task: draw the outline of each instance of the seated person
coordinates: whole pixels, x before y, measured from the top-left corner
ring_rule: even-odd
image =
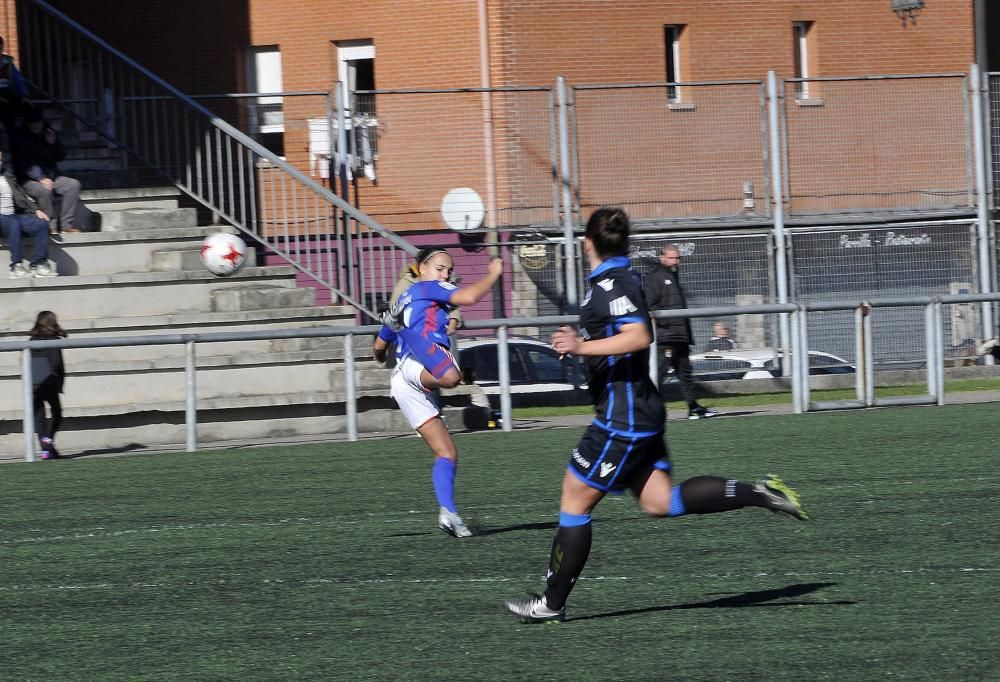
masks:
[[[729,329],[722,321],[716,321],[713,325],[713,337],[706,343],[705,351],[725,351],[734,350],[736,346],[735,340],[731,338]]]
[[[64,176],[59,171],[57,163],[65,158],[65,152],[54,130],[46,125],[40,109],[32,107],[25,112],[23,125],[16,129],[12,144],[16,178],[25,191],[50,218],[50,230],[54,235],[60,232],[80,232],[74,222],[79,203],[81,184],[78,180]],[[57,221],[55,213],[55,196],[62,198]]]
[[[37,206],[17,183],[0,150],[0,231],[10,250],[11,255],[10,278],[31,277],[56,277],[57,273],[48,260],[49,232],[49,216]],[[22,239],[26,236],[34,240],[34,251],[29,270],[22,262]]]

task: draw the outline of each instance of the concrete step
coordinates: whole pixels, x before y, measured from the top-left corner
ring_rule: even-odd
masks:
[[[297,351],[285,353],[250,353],[196,357],[198,398],[268,396],[278,386],[294,387],[298,391],[314,391],[335,394],[346,385],[341,360],[328,351]],[[69,348],[63,353],[69,375],[66,384],[67,395],[73,393],[72,403],[79,407],[108,406],[109,400],[130,405],[166,401],[183,401],[186,395],[184,346],[174,345],[177,355],[149,360],[123,360],[117,359],[78,361]],[[0,366],[0,410],[16,410],[22,406],[20,366]],[[370,361],[359,363],[356,381],[364,374],[365,386],[360,387],[362,391],[388,393],[389,372]]]
[[[84,188],[89,190],[114,189],[132,187],[137,184],[135,179],[130,172],[123,170],[86,170],[75,172],[72,176],[79,180]]]
[[[195,270],[204,268],[200,255],[200,243],[193,248],[156,251],[151,254],[149,268],[153,271],[172,271]],[[246,257],[248,263],[256,263],[256,248],[248,246]]]
[[[156,230],[93,232],[71,234],[67,233],[52,238],[48,256],[57,264],[58,272],[64,276],[158,271],[154,264],[154,254],[161,251],[186,250],[197,250],[205,237],[221,229],[217,227],[182,227]],[[199,261],[197,267],[190,270],[203,269]]]
[[[93,318],[159,315],[218,311],[227,312],[283,306],[265,305],[268,301],[287,301],[288,308],[313,304],[314,291],[296,289],[295,268],[280,267],[245,267],[229,277],[216,277],[206,270],[177,272],[146,272],[69,276],[41,279],[0,279],[0,294],[3,298],[3,314],[9,328],[23,327],[25,323],[32,324],[39,310],[51,310],[61,317]]]
[[[85,187],[81,194],[81,198],[91,210],[101,213],[108,211],[139,208],[144,209],[173,209],[178,208],[182,192],[173,186],[163,187],[130,187],[111,189],[89,189]]]
[[[237,440],[337,436],[347,432],[346,412],[342,393],[283,393],[262,397],[198,399],[198,444],[205,447]],[[154,447],[179,447],[186,442],[185,405],[179,402],[158,401],[153,403],[102,407],[74,407],[68,393],[64,405],[64,421],[56,442],[64,456],[105,454]],[[386,393],[361,392],[358,401],[358,429],[361,434],[413,434],[412,430]],[[441,398],[445,421],[452,430],[485,428],[489,410],[473,403],[475,391]],[[22,460],[24,443],[20,411],[0,411],[0,460],[13,461]]]
[[[60,323],[72,339],[89,338],[230,332],[355,325],[354,310],[346,306],[324,306],[224,313],[205,313],[77,320],[61,318]],[[333,358],[342,359],[344,342],[343,337],[316,337],[250,341],[198,342],[196,351],[199,356],[281,353],[304,350],[326,350]],[[68,360],[71,355],[74,363],[108,359],[153,361],[160,358],[182,356],[184,351],[180,345],[154,345],[105,348],[74,348],[63,351]],[[33,319],[0,334],[0,341],[22,341],[26,339]],[[355,357],[370,359],[373,336],[359,336],[354,339]],[[15,354],[0,354],[0,364],[16,364]]]
[[[85,160],[94,159],[121,158],[123,152],[113,149],[106,144],[97,146],[80,146],[66,147],[65,152],[67,161],[72,160]]]
[[[198,218],[196,208],[129,208],[116,210],[101,210],[101,231],[157,230],[198,226]]]
[[[295,288],[255,286],[256,287],[229,288],[212,292],[212,311],[223,312],[277,309],[288,307],[301,307],[315,304],[315,290],[310,288]]]
[[[87,172],[111,172],[123,170],[123,160],[119,157],[111,157],[111,156],[96,158],[90,154],[79,158],[68,158],[59,162],[59,171],[64,174],[71,177],[76,177],[78,173]]]

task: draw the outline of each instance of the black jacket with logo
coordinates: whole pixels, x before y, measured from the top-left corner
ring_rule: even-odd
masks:
[[[666,267],[658,263],[645,277],[644,291],[649,311],[687,309],[687,304],[678,271]],[[681,343],[694,344],[689,318],[655,319],[657,343]]]

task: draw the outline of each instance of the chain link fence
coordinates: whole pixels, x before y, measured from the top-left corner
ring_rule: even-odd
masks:
[[[634,220],[672,218],[720,218],[768,213],[762,83],[755,81],[710,84],[691,84],[678,88],[667,84],[579,86],[573,88],[572,148],[576,198],[582,216],[601,205],[623,206]],[[680,102],[670,99],[672,89],[680,92]]]
[[[804,302],[948,294],[977,293],[977,270],[974,249],[975,223],[964,222],[853,227],[849,229],[790,230],[790,298]],[[874,308],[872,321],[879,329],[873,354],[876,361],[885,364],[911,362],[926,355],[923,308]],[[811,312],[808,332],[810,348],[834,354],[855,362],[855,323],[852,311]],[[974,304],[948,306],[944,320],[945,357],[966,356],[978,337],[978,306]]]
[[[943,76],[809,80],[809,99],[793,97],[796,81],[786,81],[784,105],[785,131],[784,165],[787,184],[787,199],[790,215],[849,212],[926,211],[974,207],[973,171],[967,77]]]

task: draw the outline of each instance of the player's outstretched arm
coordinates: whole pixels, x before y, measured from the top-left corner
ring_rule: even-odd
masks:
[[[503,272],[503,263],[502,259],[498,257],[494,257],[489,264],[488,274],[480,280],[470,285],[458,289],[450,298],[450,303],[460,306],[471,305],[482,299],[493,287]]]
[[[648,347],[653,340],[646,324],[637,322],[624,324],[620,327],[619,332],[608,338],[585,341],[575,330],[567,326],[562,327],[551,336],[552,347],[561,354],[581,356],[601,356],[620,355],[638,351]]]
[[[379,334],[374,340],[372,350],[374,358],[377,362],[384,364],[386,360],[388,345],[395,337],[395,333],[389,328],[384,325]]]

